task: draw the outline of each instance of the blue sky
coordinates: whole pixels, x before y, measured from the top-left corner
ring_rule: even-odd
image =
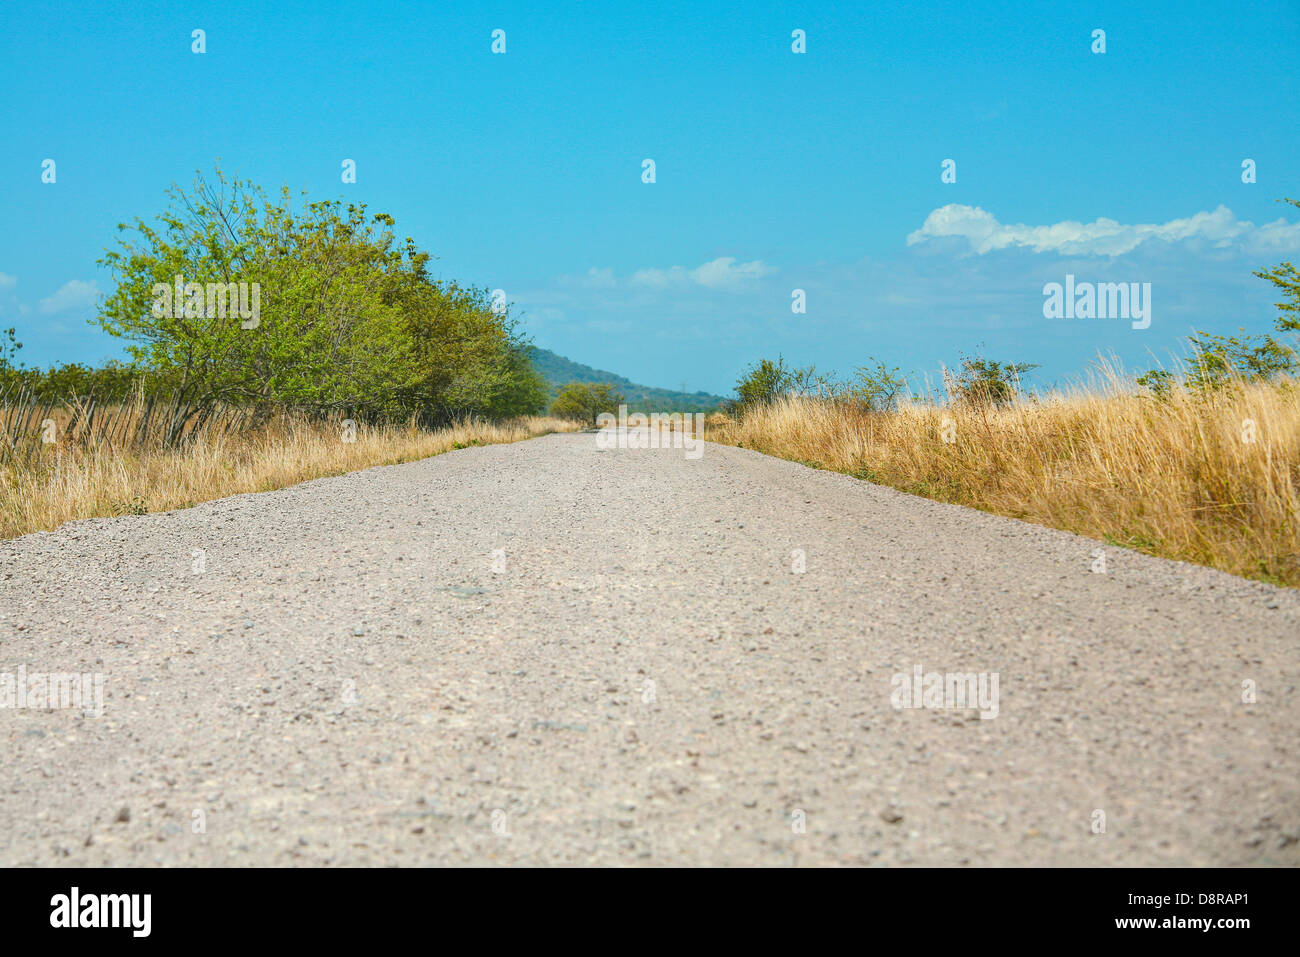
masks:
[[[368,203],[437,255],[436,273],[505,291],[537,344],[648,384],[727,392],[744,366],[765,355],[844,372],[874,356],[922,375],[967,353],[1040,364],[1039,385],[1070,380],[1102,350],[1134,367],[1167,358],[1189,331],[1270,330],[1275,296],[1250,270],[1300,255],[1300,210],[1276,201],[1300,193],[1300,7],[1297,3],[1119,3],[730,4],[561,1],[546,4],[221,2],[190,4],[5,4],[0,10],[4,95],[0,124],[0,326],[17,325],[28,365],[120,355],[120,343],[87,323],[112,277],[95,264],[121,221],[162,211],[165,189],[215,162],[266,185]],[[1151,327],[1137,331],[1124,319],[1044,319],[1042,287],[1071,273],[1081,282],[1151,282]],[[342,160],[356,160],[357,183],[340,183]],[[206,30],[206,54],[191,53],[191,30]],[[793,289],[806,290],[807,313],[791,312]],[[41,162],[56,160],[56,183],[41,183]],[[943,160],[956,160],[956,183],[940,182]],[[792,53],[792,30],[806,31],[807,53]],[[1105,29],[1106,53],[1091,53],[1093,29]],[[492,30],[506,31],[506,53],[492,54]],[[1257,182],[1242,183],[1242,160],[1255,160]],[[656,183],[642,183],[643,159],[656,161]]]

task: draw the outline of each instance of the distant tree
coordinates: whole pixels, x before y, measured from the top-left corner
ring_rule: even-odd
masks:
[[[770,403],[789,393],[793,386],[793,370],[787,367],[782,357],[775,361],[762,359],[744,372],[736,384],[737,404],[741,409],[752,406]]]
[[[1296,370],[1296,353],[1294,348],[1271,335],[1259,336],[1225,336],[1200,332],[1187,338],[1194,352],[1188,365],[1187,384],[1192,390],[1201,392],[1219,388],[1234,380],[1265,381]]]
[[[624,396],[608,383],[593,383],[571,382],[561,387],[556,398],[551,404],[550,411],[555,417],[581,422],[586,425],[596,425],[597,416],[603,413],[617,414],[619,405],[624,402]]]
[[[1192,351],[1184,381],[1186,387],[1198,394],[1227,387],[1234,382],[1266,381],[1300,372],[1300,353],[1297,349],[1296,334],[1300,332],[1300,270],[1289,260],[1269,268],[1255,271],[1253,275],[1268,281],[1282,294],[1282,301],[1275,303],[1280,312],[1275,321],[1273,334],[1257,336],[1240,335],[1230,336],[1199,331],[1187,338]],[[1147,386],[1159,397],[1167,396],[1175,381],[1173,375],[1159,370],[1152,370],[1137,378],[1137,384]],[[1300,200],[1286,199],[1286,203],[1300,207]]]
[[[1267,280],[1282,292],[1284,301],[1276,304],[1281,313],[1276,322],[1275,327],[1278,332],[1300,332],[1300,271],[1291,261],[1286,261],[1276,266],[1254,272],[1256,276]],[[1300,200],[1287,198],[1283,201],[1300,208]]]
[[[950,381],[950,391],[956,399],[970,405],[1001,405],[1011,402],[1020,391],[1020,377],[1039,365],[1030,363],[1007,363],[982,358],[964,357],[960,370]]]
[[[1163,369],[1157,368],[1148,371],[1137,377],[1136,381],[1138,385],[1148,388],[1157,399],[1165,400],[1170,397],[1175,380],[1173,373]]]
[[[870,411],[886,411],[893,406],[906,384],[906,379],[900,375],[898,367],[890,368],[880,360],[871,360],[875,365],[857,367],[855,375],[840,393],[842,397],[861,406]]]
[[[1269,268],[1256,271],[1252,274],[1268,281],[1281,292],[1283,300],[1275,304],[1280,311],[1273,328],[1280,335],[1249,336],[1225,336],[1199,332],[1188,338],[1193,350],[1186,384],[1196,392],[1220,388],[1233,380],[1264,381],[1300,372],[1300,355],[1297,351],[1295,334],[1300,332],[1300,270],[1289,260]],[[1300,208],[1300,200],[1286,199],[1287,203]]]
[[[15,362],[18,352],[24,345],[16,340],[16,328],[11,327],[0,331],[0,370],[16,368],[17,363]]]
[[[18,388],[24,379],[23,373],[18,367],[16,360],[18,351],[22,348],[22,344],[16,340],[16,328],[0,330],[0,394]]]

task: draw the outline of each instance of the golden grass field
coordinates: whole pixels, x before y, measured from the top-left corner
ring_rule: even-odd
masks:
[[[895,411],[871,414],[844,403],[797,397],[753,409],[736,421],[716,414],[708,422],[707,438],[855,476],[912,493],[1060,529],[1156,555],[1211,566],[1233,574],[1300,587],[1300,383],[1244,384],[1202,398],[1176,388],[1167,400],[1138,395],[1112,377],[1084,390],[1020,400],[1003,407],[904,403]]]
[[[1024,398],[1002,407],[904,402],[893,412],[869,412],[847,403],[798,396],[751,409],[737,419],[716,413],[707,417],[706,438],[825,468],[913,493],[1081,534],[1102,541],[1292,587],[1300,586],[1300,389],[1296,383],[1242,384],[1203,397],[1176,388],[1166,400],[1135,394],[1114,377],[1084,390]],[[0,539],[54,528],[71,519],[175,509],[230,495],[274,489],[329,475],[418,459],[467,445],[509,442],[580,427],[572,422],[538,416],[504,424],[468,422],[434,432],[413,426],[357,427],[354,442],[344,442],[340,425],[284,415],[254,429],[234,410],[223,410],[192,430],[177,448],[162,444],[168,410],[152,412],[138,400],[107,409],[0,407]],[[53,419],[55,442],[41,442],[41,422]]]
[[[37,410],[0,406],[0,539],[53,528],[74,519],[176,509],[231,495],[276,489],[317,478],[376,466],[411,461],[469,445],[513,442],[552,432],[575,430],[579,426],[556,419],[532,417],[501,424],[467,421],[434,432],[412,426],[356,427],[354,442],[344,442],[342,426],[283,415],[257,428],[245,427],[243,416],[228,409],[214,416],[176,448],[162,447],[160,421],[150,421],[141,401],[107,409],[90,418],[67,408]],[[43,443],[41,424],[47,418],[54,420],[54,443]]]

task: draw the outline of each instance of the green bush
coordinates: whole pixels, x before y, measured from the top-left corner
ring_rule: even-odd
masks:
[[[1269,268],[1256,271],[1252,274],[1268,281],[1282,294],[1282,301],[1275,304],[1280,311],[1273,328],[1278,335],[1250,336],[1226,336],[1200,331],[1187,338],[1193,352],[1184,379],[1184,386],[1195,393],[1205,393],[1225,388],[1238,381],[1268,381],[1300,373],[1300,353],[1297,349],[1295,333],[1300,333],[1300,270],[1289,260]],[[1137,383],[1148,387],[1159,397],[1167,397],[1175,381],[1173,375],[1162,370],[1152,370],[1138,377]],[[1300,207],[1300,201],[1286,198],[1285,203]]]
[[[889,368],[883,361],[871,360],[875,365],[858,367],[852,380],[843,387],[839,394],[844,400],[854,403],[869,411],[881,412],[886,411],[892,407],[906,386],[906,378],[900,375],[898,367]]]
[[[624,396],[608,383],[593,383],[571,382],[561,387],[556,398],[551,404],[550,412],[553,416],[594,426],[598,416],[603,413],[617,414],[619,405],[624,402]]]
[[[1007,363],[979,358],[966,357],[962,360],[960,371],[950,379],[950,390],[956,400],[972,405],[1003,405],[1011,402],[1020,391],[1020,377],[1035,368],[1038,364],[1026,363]]]
[[[745,371],[736,383],[737,405],[742,408],[770,403],[789,393],[792,388],[792,371],[786,366],[782,357],[775,362],[764,358]]]
[[[125,338],[135,365],[154,374],[195,410],[220,402],[252,406],[260,415],[278,406],[372,418],[415,417],[434,425],[465,414],[499,418],[539,411],[547,393],[506,310],[494,307],[486,290],[431,279],[426,268],[432,256],[409,239],[396,241],[392,216],[368,213],[365,205],[306,201],[296,209],[286,188],[274,199],[253,184],[218,172],[214,183],[199,175],[191,191],[169,190],[171,203],[152,226],[141,220],[120,226],[120,249],[107,252],[101,261],[115,273],[116,291],[104,302],[97,320],[109,333]],[[254,322],[226,307],[212,292],[232,282],[256,286],[260,311]],[[162,298],[178,276],[203,288],[184,289],[183,301],[166,304]]]

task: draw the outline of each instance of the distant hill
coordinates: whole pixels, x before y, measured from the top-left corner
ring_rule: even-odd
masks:
[[[658,411],[705,412],[718,408],[727,399],[701,391],[692,393],[637,384],[622,376],[575,362],[546,349],[532,347],[530,355],[535,367],[547,382],[553,399],[561,386],[570,382],[610,383],[625,395],[630,410]]]

